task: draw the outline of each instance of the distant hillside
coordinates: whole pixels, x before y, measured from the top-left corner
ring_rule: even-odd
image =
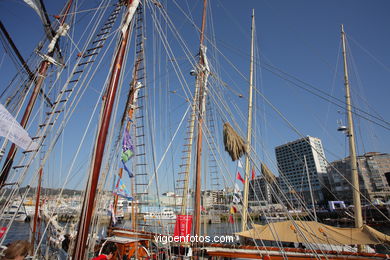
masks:
[[[61,190],[60,188],[41,188],[41,194],[44,195],[59,195]],[[83,194],[81,190],[65,189],[64,189],[63,193],[61,194],[69,196],[72,195],[79,195]],[[32,196],[36,194],[36,188],[34,187],[35,188],[30,188],[29,192],[27,196]],[[24,187],[20,189],[20,193],[23,195],[27,188],[28,187]],[[6,190],[6,195],[8,195],[11,190],[10,188],[4,190]]]

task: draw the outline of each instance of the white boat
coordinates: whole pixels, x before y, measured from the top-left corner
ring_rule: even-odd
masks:
[[[275,215],[265,215],[261,216],[261,220],[267,222],[265,223],[271,222],[275,222],[284,221],[288,219],[286,216],[277,214]]]
[[[148,220],[152,219],[163,220],[176,220],[176,215],[172,209],[166,208],[159,212],[148,212],[144,215],[144,219]]]
[[[21,208],[18,210],[19,207],[15,205],[12,205],[10,209],[8,211],[4,212],[3,219],[11,220],[15,214],[15,212],[17,212],[14,220],[20,222],[24,222],[28,220],[29,219],[25,211],[21,210],[23,209]]]

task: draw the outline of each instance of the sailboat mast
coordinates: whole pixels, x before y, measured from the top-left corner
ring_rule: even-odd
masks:
[[[247,222],[248,204],[249,182],[250,162],[249,160],[250,156],[251,142],[252,120],[252,115],[253,83],[254,58],[254,31],[255,21],[254,8],[252,11],[251,38],[251,48],[250,65],[249,88],[248,114],[247,129],[247,153],[245,161],[244,194],[243,208],[242,215],[242,225],[241,230],[244,231],[247,229]]]
[[[26,127],[36,101],[38,95],[41,90],[42,85],[47,74],[47,72],[50,62],[47,58],[41,62],[37,78],[34,89],[31,95],[23,115],[20,125],[24,128]],[[7,155],[6,160],[3,166],[0,177],[0,190],[4,186],[12,166],[16,154],[17,148],[15,144],[12,144],[10,149]],[[60,26],[64,25],[67,16],[71,7],[73,0],[69,0],[63,13],[62,17],[60,21]],[[54,53],[54,47],[46,56],[53,57]]]
[[[197,80],[197,84],[199,89],[198,93],[199,97],[198,99],[199,103],[199,110],[197,126],[198,128],[197,140],[196,161],[196,175],[195,192],[194,215],[195,220],[194,227],[194,235],[200,235],[200,228],[201,206],[201,164],[202,142],[202,129],[204,109],[205,95],[205,81],[204,79],[205,75],[203,70],[199,70]],[[206,23],[207,0],[204,0],[202,19],[202,23],[200,37],[200,54],[201,52],[199,63],[200,68],[205,65],[204,55],[202,54],[204,47],[204,35]]]
[[[118,46],[114,61],[112,66],[110,78],[109,82],[107,86],[106,98],[99,128],[95,151],[93,160],[92,171],[89,184],[86,193],[85,201],[80,220],[77,236],[75,249],[73,253],[73,259],[84,259],[90,224],[93,213],[97,186],[98,183],[105,145],[110,124],[112,111],[116,96],[117,88],[122,70],[123,61],[128,41],[129,33],[131,29],[130,23],[133,17],[135,11],[139,4],[139,0],[129,0],[127,4],[127,11],[122,28],[122,36],[118,43]]]
[[[342,47],[344,67],[344,75],[346,98],[346,106],[348,122],[348,129],[347,135],[349,140],[350,160],[351,175],[352,179],[353,191],[354,213],[355,219],[355,227],[360,228],[363,226],[363,223],[361,207],[360,192],[357,167],[356,150],[354,135],[354,127],[353,123],[352,110],[348,72],[346,52],[345,34],[343,25],[341,25]]]

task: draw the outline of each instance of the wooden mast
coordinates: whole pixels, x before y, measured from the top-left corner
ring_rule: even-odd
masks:
[[[139,0],[128,0],[127,14],[122,25],[122,36],[119,41],[109,81],[107,88],[105,104],[102,115],[101,122],[99,126],[98,136],[94,155],[91,175],[90,180],[86,194],[84,206],[82,211],[77,235],[76,244],[73,254],[73,259],[84,259],[87,246],[87,241],[91,219],[93,214],[97,185],[98,183],[105,145],[109,127],[118,84],[122,70],[121,70],[128,41],[129,33],[131,29],[130,23],[133,17],[135,11],[139,4]]]
[[[198,132],[197,137],[196,170],[195,192],[194,215],[194,235],[200,235],[200,228],[201,206],[201,164],[202,142],[202,126],[203,122],[205,89],[204,80],[205,74],[203,70],[199,69],[197,79],[197,84],[199,89],[198,94],[198,99],[199,103],[198,110],[198,120],[197,124]],[[199,67],[203,67],[205,64],[204,56],[202,54],[203,50],[204,38],[204,34],[206,23],[207,0],[204,0],[201,31],[200,36],[200,54]]]
[[[247,222],[248,204],[249,182],[250,163],[249,158],[250,160],[251,141],[252,119],[252,103],[253,81],[254,59],[254,29],[255,23],[254,8],[252,11],[251,38],[251,50],[250,65],[249,88],[248,114],[247,129],[247,144],[246,142],[247,149],[247,153],[245,161],[244,194],[243,208],[242,215],[241,230],[244,231],[247,229]]]
[[[363,225],[363,222],[361,206],[360,190],[357,167],[356,150],[355,140],[354,135],[354,127],[353,122],[350,89],[348,73],[346,49],[346,42],[344,28],[341,24],[342,49],[343,54],[344,72],[344,81],[346,97],[346,105],[348,124],[347,135],[349,140],[350,162],[351,174],[353,189],[354,214],[355,218],[355,227],[360,229]],[[358,247],[359,251],[362,251],[362,246]]]
[[[36,80],[34,89],[31,95],[22,118],[20,125],[24,128],[26,127],[36,101],[38,94],[41,90],[42,85],[47,74],[47,70],[51,62],[46,59],[41,62],[38,72],[37,80]],[[0,189],[3,187],[6,181],[13,163],[13,162],[17,149],[16,145],[12,144],[7,156],[1,172],[0,179]],[[60,22],[60,27],[64,24],[67,16],[71,7],[73,0],[69,0],[67,4],[61,19]],[[53,50],[46,55],[53,58],[54,52],[54,47]]]

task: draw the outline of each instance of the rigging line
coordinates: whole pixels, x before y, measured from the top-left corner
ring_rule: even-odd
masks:
[[[331,90],[331,94],[329,95],[333,96],[335,88],[337,75],[338,67],[341,51],[341,41],[340,39],[339,46],[336,61],[335,68],[333,76]],[[327,125],[329,117],[330,111],[330,104],[328,104],[325,120],[324,126],[325,125]],[[324,133],[329,133],[324,127]],[[333,135],[328,135],[331,136]]]
[[[336,101],[340,102],[342,104],[346,103],[345,102],[338,98],[332,96],[310,84],[303,81],[289,74],[274,66],[270,64],[265,63],[265,66],[262,67],[267,70],[276,75],[277,75],[283,75],[288,77],[283,77],[281,76],[281,78],[288,81],[292,83],[298,87],[301,88],[318,97],[339,106],[336,102],[334,102]],[[379,117],[373,115],[355,106],[352,106],[352,108],[366,115],[374,118],[390,126],[390,122],[388,122]],[[308,89],[302,86],[299,86],[291,80],[286,78],[289,77],[297,81],[302,84],[312,88],[325,96],[331,98],[329,99],[328,99],[319,95],[319,94],[314,93],[314,91]],[[270,69],[274,69],[277,71],[275,72]],[[330,99],[334,99],[335,101],[331,101],[330,100]],[[265,67],[267,66],[271,67],[269,68]]]
[[[311,250],[317,254],[314,249],[312,245],[309,243],[308,239],[303,233],[297,225],[292,215],[290,214],[289,213],[286,207],[284,206],[285,212],[289,218],[292,222],[298,232],[300,232],[300,236],[304,239],[305,239],[308,244],[309,247],[311,247]],[[284,193],[280,190],[280,194],[284,197],[286,201],[290,206],[290,207],[294,208],[288,199],[286,198]],[[274,190],[274,185],[273,185],[265,179],[266,182],[273,191],[273,194],[277,194]],[[311,213],[302,201],[303,206],[308,212],[310,217],[311,215],[312,219],[313,217],[311,214]],[[279,202],[281,205],[285,205],[284,204],[282,200],[277,196],[274,197],[279,201]],[[252,157],[251,159],[252,163],[253,163],[257,170],[259,170],[258,164],[257,166],[255,162]],[[297,219],[302,221],[301,217],[298,214],[297,216],[296,215]],[[276,232],[276,237],[274,234],[274,238],[276,238],[278,237],[278,234]],[[279,185],[276,184],[276,188],[280,188]],[[301,197],[297,196],[298,199],[301,199],[299,198]],[[319,250],[323,253],[322,249]],[[268,223],[271,225],[272,225],[272,223]],[[310,226],[309,229],[311,230]],[[257,193],[256,196],[257,198]]]
[[[171,140],[168,145],[162,157],[159,162],[155,171],[157,172],[159,169],[162,163],[163,162],[168,151],[172,145],[173,142],[187,115],[189,110],[190,110],[191,106],[191,104],[189,104],[187,108],[187,109],[183,115],[183,116],[174,134],[171,139]],[[145,188],[145,191],[148,190],[154,178],[154,175],[152,175],[147,186],[147,188]]]
[[[171,30],[178,41],[181,42],[182,45],[181,46],[187,58],[188,62],[190,62],[192,66],[192,67],[196,67],[197,63],[197,62],[193,56],[192,53],[185,42],[179,31],[168,15],[165,9],[163,8],[158,9],[161,10],[162,10],[163,17],[164,17],[167,24]]]
[[[79,13],[81,13],[94,11],[105,8],[111,7],[115,4],[112,4],[104,6],[88,9],[79,11],[72,12],[69,12],[67,15],[81,14]],[[50,16],[62,17],[66,15],[59,15],[50,14]]]
[[[272,68],[278,70],[280,74],[281,73],[286,75],[303,84],[309,86],[314,89],[328,97],[337,100],[343,104],[345,103],[341,100],[335,97],[330,96],[330,95],[323,91],[317,88],[312,85],[301,80],[275,67],[270,64],[264,63],[266,65],[261,65],[263,68],[267,70],[276,75],[280,75],[268,68],[266,68],[266,66],[270,66]],[[216,49],[222,56],[236,71],[243,79],[247,80],[246,78],[241,72],[224,54],[217,48]],[[385,121],[358,108],[355,108],[359,111],[380,121],[382,121],[388,125],[390,125],[390,122]],[[300,88],[302,88],[316,96],[317,96],[330,102],[338,106],[337,103],[329,101],[329,100],[322,97],[312,91],[308,90],[308,89],[301,86]],[[390,130],[390,128],[388,128],[378,123],[371,121],[372,122],[388,130]],[[367,118],[362,116],[360,117],[362,117],[369,121],[371,120]],[[299,87],[299,86],[290,80],[290,82]],[[210,42],[211,46],[214,43]],[[288,79],[281,77],[282,78],[286,80]]]
[[[44,161],[41,164],[43,168],[43,166],[48,157],[48,155],[47,154],[50,153],[50,149],[51,151],[54,145],[58,139],[59,136],[57,131],[57,138],[54,140],[53,140],[51,144],[46,155],[42,161]],[[60,128],[65,126],[67,121],[66,120],[66,116],[64,116],[66,122],[61,125]],[[75,110],[75,106],[74,106],[72,111],[69,112],[71,115],[74,110]],[[87,88],[84,88],[83,92],[84,94]],[[106,53],[107,53],[107,50],[106,49],[104,56],[103,54],[103,58]],[[100,60],[98,65],[103,61],[101,60]],[[23,175],[27,174],[25,170]],[[96,74],[97,69],[96,67],[94,74],[95,72]],[[44,129],[47,129],[47,125],[46,128]],[[86,45],[85,49],[87,47]],[[80,91],[79,89],[78,93]],[[112,42],[111,40],[111,42],[110,45]],[[88,41],[87,44],[88,46]],[[62,130],[57,130],[60,131]],[[94,33],[93,31],[92,33]]]
[[[264,100],[289,126],[293,131],[303,138],[305,137],[294,127],[272,103],[256,88],[255,89],[255,90]],[[341,176],[351,185],[354,190],[356,188],[348,181],[346,177],[341,174],[337,169],[333,167],[339,174]],[[364,194],[360,193],[362,197],[372,204],[367,198]],[[322,157],[323,157],[317,150],[315,147],[311,147]],[[327,158],[323,158],[330,166],[331,164],[325,159]],[[379,212],[388,219],[390,220],[390,219],[381,212]],[[377,209],[375,206],[375,205],[373,206]]]
[[[237,111],[241,111],[238,109],[237,107]],[[243,115],[242,116],[243,118]]]
[[[5,57],[5,53],[4,53],[1,60],[0,65],[0,70],[1,68]]]
[[[376,114],[378,114],[369,104],[366,98],[364,98],[365,95],[363,85],[364,85],[360,77],[358,72],[358,68],[356,63],[352,52],[352,48],[349,46],[349,42],[347,40],[347,47],[349,51],[348,55],[349,54],[351,63],[352,63],[350,67],[352,68],[354,73],[352,74],[356,77],[357,87],[357,88],[352,89],[352,94],[353,94],[363,101],[364,104]],[[362,124],[358,117],[358,127],[359,135],[361,136],[360,141],[363,147],[363,151],[365,151],[365,147],[364,140],[361,135],[362,135]],[[374,130],[372,125],[368,125],[371,129],[371,131],[367,131],[371,134],[370,137],[373,138],[373,136]],[[359,94],[359,90],[363,95],[363,96]]]
[[[291,80],[287,78],[285,78],[281,76],[284,80],[291,83],[299,88],[303,89],[319,98],[329,102],[333,104],[338,107],[342,108],[343,110],[347,110],[346,108],[339,104],[325,97],[323,97],[306,88],[302,86],[300,86]],[[362,118],[385,129],[390,131],[390,127],[388,127],[375,121],[372,119],[357,112],[353,111],[351,111],[353,114]],[[390,125],[390,123],[386,121],[384,121],[362,110],[352,106],[352,108],[362,113],[372,117],[388,125]],[[280,75],[266,67],[262,67],[265,69],[276,75]]]
[[[381,61],[368,50],[365,48],[356,40],[349,34],[346,34],[347,38],[347,39],[351,39],[355,44],[365,52],[366,52],[366,54],[379,64],[386,70],[389,72],[390,72],[390,68]]]
[[[173,58],[175,57],[173,53],[174,53],[169,44],[169,42],[166,35],[163,34],[163,31],[160,24],[158,23],[157,22],[156,13],[152,11],[152,16],[154,24],[155,24],[165,49],[174,65],[174,69],[177,75],[178,79],[181,83],[181,85],[187,97],[192,99],[192,94],[187,82],[184,78],[180,69],[179,70],[179,74],[175,66],[178,66],[177,60]],[[196,63],[195,59],[192,55],[180,34],[178,32],[173,23],[167,15],[167,14],[164,9],[163,9],[162,13],[164,18],[172,32],[174,33],[174,35],[181,45],[180,45],[182,48],[188,60],[194,68]],[[186,87],[186,88],[188,92],[187,93],[184,87]],[[184,85],[182,82],[183,80],[185,83]],[[161,9],[160,7],[159,10]]]
[[[219,158],[222,158],[220,149],[218,147],[216,150],[219,154],[221,157]],[[218,166],[222,168],[220,164],[224,160],[218,160],[216,163],[220,165]],[[222,176],[224,180],[225,183],[227,183],[226,177],[223,173]],[[223,163],[223,166],[225,166],[225,169],[228,174],[229,172],[225,163]],[[231,183],[232,184],[233,184],[232,177],[230,173],[229,179]],[[207,135],[206,136],[206,141],[207,141],[209,146],[210,146],[209,139]],[[206,126],[205,125],[206,131],[209,131],[208,127]],[[283,248],[279,247],[279,250],[280,248],[283,253]],[[254,241],[256,245],[257,247],[257,242],[255,241]],[[253,221],[251,218],[252,223],[253,225]],[[241,209],[238,210],[241,212]],[[263,243],[262,239],[261,242]],[[225,171],[220,171],[223,172]],[[233,179],[235,179],[234,177]],[[214,156],[215,158],[215,155]],[[264,247],[264,244],[263,245]]]
[[[100,103],[101,97],[102,97],[105,90],[103,87],[100,93],[100,94],[96,100],[95,106],[93,110],[92,115],[87,125],[79,145],[71,163],[71,164],[62,187],[60,191],[59,197],[61,198],[66,185],[68,184],[70,175],[72,171],[79,153],[80,153],[83,144],[87,136],[90,127],[93,121],[94,116],[97,110]],[[102,56],[102,58],[97,65],[94,72],[93,71],[93,75],[97,72],[100,64],[103,60],[103,58],[107,53],[109,49],[110,48],[107,48]],[[39,243],[35,252],[36,255],[37,253],[41,243],[43,242],[45,233],[47,232],[48,226],[48,224],[44,231],[41,239]],[[54,145],[52,140],[52,143],[49,147],[48,152],[51,152],[50,151]],[[75,110],[73,107],[73,111],[68,112],[70,113],[69,118],[70,118],[71,113],[72,115]],[[106,82],[105,80],[104,85],[106,85],[109,77],[106,77]],[[48,156],[46,153],[44,160],[45,162]],[[86,87],[81,95],[83,95],[84,94],[87,88]],[[109,47],[113,42],[113,38],[109,44]],[[89,81],[87,85],[88,87],[90,82]],[[93,149],[94,144],[92,145],[92,151]],[[54,211],[51,216],[51,218],[54,214]],[[88,46],[88,42],[87,41],[86,46]],[[43,167],[42,164],[41,167]],[[64,125],[63,128],[65,127]],[[75,174],[78,172],[74,173]],[[86,177],[88,176],[87,174]]]

